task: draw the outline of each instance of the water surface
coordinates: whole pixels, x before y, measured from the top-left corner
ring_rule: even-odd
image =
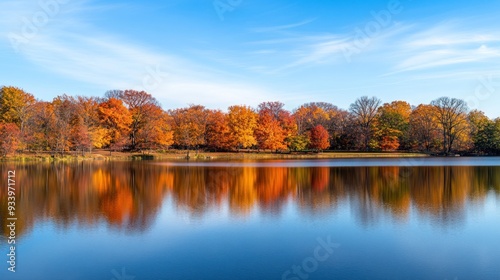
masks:
[[[7,271],[7,243],[8,229],[4,227],[0,248],[3,266],[0,279],[220,279],[500,279],[500,158],[434,158],[430,159],[393,159],[203,162],[161,162],[149,161],[127,162],[92,162],[21,165],[0,164],[1,179],[6,182],[7,170],[15,168],[17,183],[17,270],[15,274]],[[0,215],[4,224],[7,216],[6,188],[1,188]],[[330,249],[323,246],[325,242],[333,244]]]

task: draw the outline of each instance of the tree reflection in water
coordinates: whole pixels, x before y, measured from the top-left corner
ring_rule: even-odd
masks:
[[[374,224],[383,217],[387,216],[396,221],[405,221],[413,211],[444,226],[464,222],[464,210],[468,203],[481,203],[490,191],[500,193],[500,167],[434,166],[418,167],[299,167],[219,166],[177,166],[154,164],[146,162],[81,162],[71,163],[0,165],[0,172],[5,175],[9,169],[16,169],[18,230],[19,236],[32,228],[37,221],[55,221],[58,226],[65,227],[75,223],[84,226],[91,226],[104,221],[112,228],[129,231],[145,231],[153,223],[167,196],[171,196],[174,206],[194,216],[201,217],[210,210],[227,206],[232,215],[244,216],[257,209],[266,214],[279,215],[289,200],[300,210],[306,214],[334,213],[340,203],[348,203],[360,223],[366,226]],[[7,200],[0,199],[0,219],[6,218]],[[7,188],[0,188],[0,197],[6,197]],[[4,234],[7,237],[7,228],[3,228]]]

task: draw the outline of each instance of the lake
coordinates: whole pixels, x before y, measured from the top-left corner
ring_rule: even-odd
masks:
[[[3,226],[0,249],[2,265],[0,279],[72,279],[141,280],[206,279],[500,279],[500,157],[483,158],[363,159],[238,161],[230,162],[169,162],[147,161],[115,162],[101,161],[66,163],[0,164],[2,178],[0,213]],[[8,271],[9,238],[7,192],[8,170],[15,170],[16,192],[16,264],[15,273]]]

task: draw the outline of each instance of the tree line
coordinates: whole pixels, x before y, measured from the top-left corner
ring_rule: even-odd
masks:
[[[379,98],[363,96],[355,100],[347,111],[327,102],[315,102],[307,103],[291,111],[286,110],[281,102],[263,102],[256,108],[244,105],[231,106],[225,111],[208,109],[201,105],[194,105],[165,111],[154,97],[146,92],[133,90],[114,90],[106,92],[104,97],[92,97],[61,95],[49,102],[36,99],[33,95],[17,87],[5,86],[0,89],[0,156],[20,152],[42,152],[63,153],[71,151],[90,152],[94,149],[107,149],[117,151],[155,150],[172,148],[185,149],[203,149],[213,151],[233,151],[241,149],[254,149],[276,151],[333,150],[356,151],[409,151],[444,154],[465,153],[488,155],[500,155],[500,118],[490,119],[481,111],[468,109],[466,102],[460,99],[445,97],[438,98],[430,103],[413,106],[403,100],[383,104]]]

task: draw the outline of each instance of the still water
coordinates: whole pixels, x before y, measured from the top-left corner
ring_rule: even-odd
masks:
[[[447,159],[395,159],[207,162],[107,162],[103,161],[48,164],[0,164],[2,180],[0,212],[3,229],[0,246],[0,279],[100,279],[111,280],[235,279],[500,279],[500,158],[451,158]],[[7,226],[7,170],[16,171],[16,273],[8,272],[9,232]]]

